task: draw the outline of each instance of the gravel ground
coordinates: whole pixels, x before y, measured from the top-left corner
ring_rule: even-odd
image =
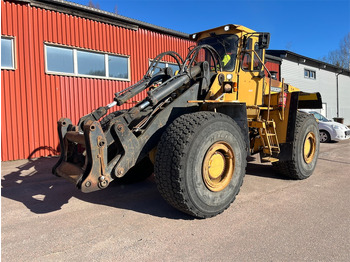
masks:
[[[276,174],[268,164],[261,165],[257,159],[249,162],[243,186],[235,202],[221,215],[205,220],[194,219],[173,209],[159,196],[153,177],[143,182],[126,186],[115,184],[102,191],[86,194],[79,192],[74,186],[62,179],[51,175],[49,171],[58,158],[42,158],[30,161],[26,160],[6,162],[2,162],[1,170],[2,180],[1,217],[2,221],[1,252],[3,261],[176,261],[346,261],[350,260],[350,141],[321,144],[321,151],[315,172],[309,179],[302,181],[288,180]]]

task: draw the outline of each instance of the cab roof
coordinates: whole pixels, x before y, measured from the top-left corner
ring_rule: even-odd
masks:
[[[222,31],[220,30],[227,31],[227,32],[233,30],[242,32],[247,33],[254,33],[255,31],[241,25],[232,24],[229,24],[225,25],[210,29],[203,31],[198,32],[196,33],[190,34],[190,39],[196,39],[201,38],[200,36],[213,31]],[[225,28],[228,28],[228,30],[225,30]]]

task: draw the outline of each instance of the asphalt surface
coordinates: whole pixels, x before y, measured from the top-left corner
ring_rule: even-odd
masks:
[[[350,141],[321,144],[321,151],[315,172],[309,179],[302,181],[288,180],[275,173],[269,164],[261,165],[258,160],[249,162],[243,186],[235,202],[221,215],[206,220],[194,219],[175,210],[164,201],[157,191],[153,177],[143,182],[126,186],[115,184],[105,190],[88,194],[80,193],[72,184],[50,174],[51,168],[58,158],[42,158],[30,161],[22,161],[2,162],[1,219],[2,219],[1,248],[2,261],[350,261]]]

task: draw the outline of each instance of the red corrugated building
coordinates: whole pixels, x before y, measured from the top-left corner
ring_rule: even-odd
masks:
[[[104,106],[113,101],[114,93],[125,88],[141,79],[149,65],[149,61],[161,52],[169,50],[177,51],[181,56],[185,56],[192,42],[187,40],[189,35],[114,14],[64,1],[34,1],[30,0],[10,1],[1,1],[1,28],[3,57],[1,75],[1,132],[1,157],[3,161],[38,157],[56,154],[59,143],[57,132],[57,120],[63,116],[70,118],[75,122],[82,116],[100,106]],[[63,61],[57,61],[55,55],[59,56]]]
[[[69,117],[75,124],[84,115],[89,113],[94,109],[112,102],[115,93],[133,84],[142,78],[148,68],[150,60],[160,53],[169,50],[178,52],[182,57],[186,56],[189,46],[193,45],[187,34],[146,23],[115,14],[61,0],[3,0],[1,4],[1,115],[1,157],[2,161],[57,155],[59,143],[56,124],[60,117]],[[267,63],[279,72],[279,62],[271,60]],[[144,93],[135,98],[141,101]]]
[[[266,66],[269,70],[272,75],[272,77],[276,79],[277,80],[281,81],[281,78],[280,74],[281,70],[280,69],[281,67],[281,63],[282,59],[278,57],[266,54],[265,57],[265,64]],[[265,70],[265,75],[268,76],[267,72]]]

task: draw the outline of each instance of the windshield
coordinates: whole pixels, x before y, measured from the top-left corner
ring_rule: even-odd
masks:
[[[314,115],[314,117],[320,121],[325,122],[332,122],[332,121],[328,119],[319,113],[314,111],[309,112]]]
[[[235,67],[235,63],[237,54],[238,41],[239,39],[237,35],[228,35],[224,34],[226,35],[217,35],[213,36],[203,39],[198,42],[198,45],[201,45],[206,44],[211,46],[217,51],[220,56],[224,71],[233,71]],[[204,56],[206,61],[208,61],[212,69],[213,63],[213,61],[208,60],[212,60],[206,49],[205,51],[205,55]]]

